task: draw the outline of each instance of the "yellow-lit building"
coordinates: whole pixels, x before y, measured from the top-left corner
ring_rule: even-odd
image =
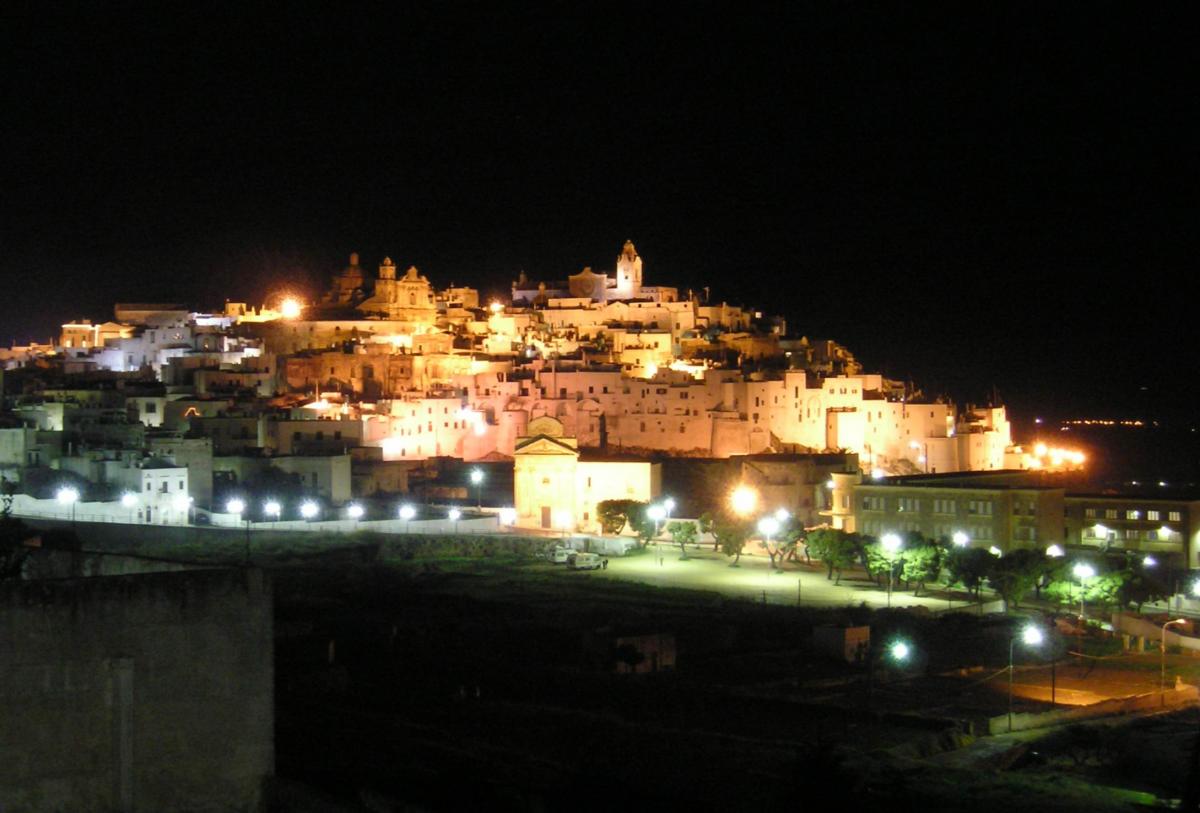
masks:
[[[517,439],[514,455],[514,487],[518,526],[568,531],[596,531],[599,527],[596,517],[596,505],[604,500],[627,499],[649,502],[661,492],[661,465],[645,461],[620,459],[581,460],[576,438],[566,436],[561,421],[544,415],[529,422],[526,435]]]

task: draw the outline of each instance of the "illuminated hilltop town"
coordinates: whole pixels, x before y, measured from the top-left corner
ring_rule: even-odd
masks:
[[[833,341],[790,336],[784,319],[668,286],[646,284],[644,260],[627,240],[609,270],[584,269],[561,280],[533,281],[520,274],[507,301],[483,301],[475,288],[437,288],[415,266],[403,271],[388,257],[370,271],[355,253],[318,298],[282,294],[267,308],[228,301],[222,312],[200,313],[175,303],[119,303],[110,322],[81,320],[63,325],[56,342],[0,349],[0,365],[9,379],[0,460],[6,481],[36,485],[65,470],[108,490],[114,517],[144,522],[186,522],[239,484],[285,474],[333,507],[378,494],[404,493],[423,462],[441,459],[513,465],[516,525],[592,530],[597,501],[614,498],[650,499],[662,488],[656,459],[671,457],[772,461],[837,460],[835,469],[873,477],[1079,466],[1083,457],[1072,451],[1014,446],[1004,406],[958,408],[862,368],[849,350]]]

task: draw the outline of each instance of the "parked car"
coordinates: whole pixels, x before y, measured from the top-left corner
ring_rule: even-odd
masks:
[[[569,564],[575,569],[584,570],[599,569],[602,567],[603,559],[599,554],[593,553],[581,552],[574,555],[574,561]]]
[[[555,547],[550,553],[548,557],[549,561],[553,563],[568,563],[570,559],[575,553],[572,549],[560,547]]]

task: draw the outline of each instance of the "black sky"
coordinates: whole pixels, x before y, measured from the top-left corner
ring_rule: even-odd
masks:
[[[586,265],[609,267],[625,237],[638,243],[650,281],[711,288],[714,297],[784,312],[796,333],[838,338],[872,367],[966,400],[983,400],[994,386],[1018,413],[1187,414],[1194,397],[1191,270],[1196,251],[1196,108],[1190,42],[1169,8],[1042,4],[947,16],[946,9],[864,4],[573,4],[399,5],[380,15],[341,7],[101,4],[6,12],[0,261],[7,290],[0,308],[2,339],[45,338],[69,317],[106,318],[114,300],[255,301],[285,283],[316,289],[356,249],[371,267],[386,253],[444,285],[452,281],[501,292],[521,267],[535,277],[560,278]]]

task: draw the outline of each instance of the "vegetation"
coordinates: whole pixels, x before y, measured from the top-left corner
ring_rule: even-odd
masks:
[[[631,519],[637,515],[639,508],[644,509],[645,504],[634,500],[624,499],[603,500],[597,504],[597,518],[605,534],[619,534]]]
[[[686,545],[694,542],[696,537],[696,526],[694,522],[688,521],[672,521],[667,526],[667,530],[671,535],[673,543],[679,545],[682,559],[687,559]]]
[[[732,516],[722,515],[714,521],[712,532],[719,550],[728,557],[735,557],[730,566],[739,567],[740,557],[750,534],[750,526],[748,522]]]

